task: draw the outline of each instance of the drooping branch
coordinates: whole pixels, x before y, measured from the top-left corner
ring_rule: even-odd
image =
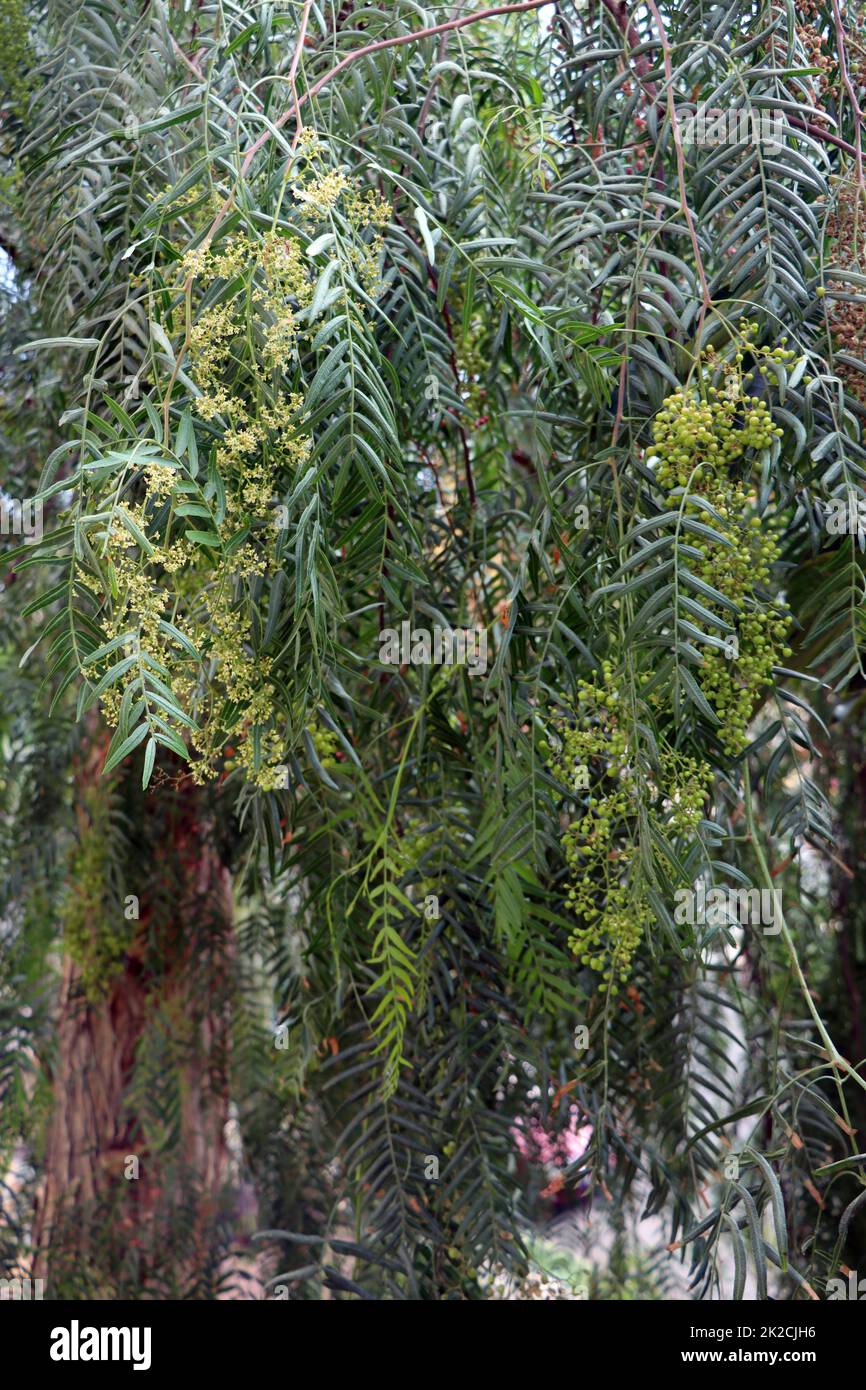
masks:
[[[626,0],[603,0],[605,8],[618,25],[630,49],[638,48],[643,41],[634,23],[630,20]],[[646,74],[652,69],[648,56],[643,53],[629,63],[641,81],[642,88],[653,103],[658,99],[658,88],[654,82],[645,80]]]
[[[418,42],[426,38],[444,34],[493,17],[537,9],[550,0],[522,0],[518,3],[493,7],[405,34],[372,42],[349,53],[327,72],[268,128],[258,137],[245,154],[241,167],[242,176],[246,174],[255,156],[276,130],[280,129],[294,116],[299,119],[300,108],[303,104],[315,98],[332,80],[356,61],[371,54],[391,48]]]

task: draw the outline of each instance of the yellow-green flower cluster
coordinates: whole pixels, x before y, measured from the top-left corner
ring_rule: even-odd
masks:
[[[390,223],[392,212],[390,204],[373,189],[361,189],[357,180],[350,178],[341,170],[328,167],[326,154],[315,131],[306,128],[302,133],[299,150],[292,173],[292,193],[307,226],[312,229],[333,221],[337,214],[353,234],[347,251],[366,293],[375,298],[380,288],[380,254],[383,243],[379,232]]]
[[[242,234],[221,246],[218,252],[195,250],[184,259],[184,270],[205,290],[220,281],[243,284],[230,300],[204,309],[188,334],[191,374],[200,392],[195,409],[204,420],[221,420],[225,426],[215,460],[227,492],[227,523],[232,529],[265,516],[274,499],[272,479],[277,472],[294,472],[309,457],[309,440],[300,428],[304,401],[298,393],[283,389],[279,376],[290,362],[299,347],[295,312],[309,304],[313,291],[312,267],[304,258],[299,240],[270,234],[258,242]],[[249,361],[249,343],[255,346]]]
[[[104,641],[132,635],[89,669],[96,681],[127,656],[137,657],[104,694],[103,705],[108,721],[118,722],[126,690],[137,700],[149,680],[155,707],[136,705],[137,718],[160,718],[198,754],[191,773],[199,781],[216,776],[226,760],[268,790],[282,784],[286,740],[275,728],[277,697],[269,661],[255,651],[250,586],[278,569],[273,527],[280,524],[276,505],[310,457],[311,444],[300,383],[302,356],[322,326],[303,323],[324,268],[307,243],[323,221],[339,233],[339,255],[355,262],[368,293],[376,278],[381,229],[391,217],[387,203],[339,169],[329,168],[315,134],[305,131],[290,183],[296,232],[239,233],[188,252],[181,261],[185,292],[166,328],[181,344],[178,357],[196,389],[194,410],[215,436],[212,459],[218,481],[146,446],[118,490],[112,476],[95,509],[110,513],[103,532],[96,533],[98,573],[80,565],[80,578],[99,599]],[[337,276],[333,283],[345,301],[351,290]],[[326,760],[334,756],[329,736],[322,735]],[[165,702],[168,696],[178,704],[182,719]]]

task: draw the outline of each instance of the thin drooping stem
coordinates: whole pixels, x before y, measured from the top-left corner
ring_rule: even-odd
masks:
[[[838,0],[833,0],[834,21],[838,50],[838,58],[841,78],[852,109],[855,125],[855,153],[858,189],[862,197],[864,191],[864,175],[861,128],[863,116],[849,72],[847,59],[846,36]]]
[[[832,1040],[814,1002],[797,955],[796,949],[780,904],[777,908],[777,919],[780,925],[782,938],[786,946],[794,974],[819,1035],[833,1067],[842,1071],[856,1082],[866,1092],[866,1081],[851,1063],[841,1055]],[[772,892],[775,887],[755,826],[749,768],[746,762],[744,769],[744,787],[746,820],[751,842],[765,887]]]
[[[702,306],[696,334],[699,340],[704,318],[708,310],[712,308],[712,301],[699,244],[693,215],[688,202],[685,174],[685,166],[681,134],[676,111],[673,86],[673,72],[671,50],[663,20],[654,0],[646,0],[658,29],[663,53],[667,93],[667,106],[674,141],[681,208],[689,232],[702,292]]]

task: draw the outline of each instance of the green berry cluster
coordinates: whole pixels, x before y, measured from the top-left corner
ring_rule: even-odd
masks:
[[[340,764],[337,754],[341,747],[338,735],[330,729],[321,727],[317,725],[310,725],[308,729],[316,754],[322,766],[326,769],[338,768]]]
[[[664,750],[661,755],[663,787],[659,792],[660,809],[665,815],[667,825],[671,831],[683,835],[691,834],[703,819],[707,797],[713,783],[713,770],[707,763],[675,750]]]
[[[656,452],[661,461],[657,473],[659,483],[665,487],[694,485],[693,475],[698,465],[727,466],[741,458],[748,447],[759,448],[767,446],[783,431],[773,426],[771,413],[764,400],[754,400],[739,414],[740,402],[722,396],[718,388],[706,387],[708,399],[694,396],[689,388],[681,388],[666,400],[654,423],[654,437]],[[704,474],[702,469],[698,477],[702,482]]]
[[[732,623],[730,607],[704,601],[726,626],[713,627],[711,635],[725,643],[725,650],[707,646],[701,670],[701,686],[722,723],[719,741],[733,757],[748,744],[748,727],[760,690],[770,682],[774,665],[792,651],[785,643],[790,624],[785,605],[762,602],[756,591],[768,581],[780,547],[751,512],[756,498],[744,478],[734,475],[747,450],[765,448],[784,432],[774,425],[769,405],[747,393],[754,371],[742,372],[743,352],[737,353],[732,362],[724,362],[709,349],[698,367],[696,383],[669,396],[654,423],[657,480],[664,489],[685,488],[699,495],[687,497],[685,511],[698,514],[730,543],[705,542],[696,546],[702,558],[692,566],[696,575],[739,609],[734,632],[726,634]],[[751,343],[758,325],[742,323],[743,342],[753,357],[772,363],[787,364],[795,354],[784,347],[758,348]],[[714,509],[702,508],[702,498]],[[711,384],[723,377],[722,387]]]
[[[774,424],[770,408],[764,400],[750,395],[746,388],[755,378],[755,369],[743,372],[745,351],[760,362],[786,364],[797,355],[783,346],[772,348],[755,346],[753,340],[759,325],[742,320],[740,327],[744,350],[738,351],[730,361],[724,360],[711,348],[707,349],[697,369],[695,382],[680,388],[666,399],[654,422],[653,433],[659,464],[656,475],[662,487],[694,485],[692,476],[698,468],[698,485],[703,487],[707,471],[725,472],[749,450],[766,448],[784,432]],[[714,379],[723,381],[721,385],[713,385]]]
[[[614,996],[630,975],[632,960],[647,926],[654,920],[639,864],[639,848],[635,835],[640,796],[648,794],[646,781],[641,787],[620,702],[613,662],[603,661],[598,679],[579,682],[577,703],[571,714],[553,718],[558,744],[550,760],[554,773],[576,798],[577,813],[562,835],[562,849],[570,873],[566,901],[578,922],[568,942],[581,962],[601,975],[600,988]],[[706,793],[702,765],[675,754],[667,763],[667,771],[677,778],[677,786],[655,791],[681,829],[698,823]]]
[[[737,757],[749,743],[748,728],[761,690],[771,683],[773,667],[793,650],[786,643],[790,623],[784,606],[756,607],[742,613],[738,625],[738,656],[729,660],[723,652],[713,649],[705,655],[701,673],[701,683],[705,694],[722,722],[718,737],[726,751]],[[715,588],[741,603],[747,587],[738,588],[735,575],[730,572],[739,567],[732,563],[729,570],[717,556],[710,565],[701,566],[702,570],[710,569]],[[774,553],[766,538],[758,555],[759,561]],[[743,558],[748,559],[747,547],[743,546]]]

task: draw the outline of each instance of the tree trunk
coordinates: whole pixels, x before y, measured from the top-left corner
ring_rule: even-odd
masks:
[[[79,1286],[82,1276],[99,1297],[123,1296],[123,1268],[136,1264],[136,1281],[167,1280],[173,1289],[202,1289],[203,1270],[219,1271],[225,1251],[237,1166],[228,1146],[232,904],[230,875],[213,842],[204,793],[186,777],[161,779],[153,794],[143,797],[130,776],[121,781],[99,778],[107,740],[101,733],[93,738],[77,779],[80,842],[105,828],[94,816],[95,798],[121,793],[131,832],[122,890],[129,914],[140,904],[138,919],[124,924],[128,935],[97,996],[78,952],[65,954],[62,969],[53,1098],[34,1233],[38,1272],[51,1298]],[[165,1115],[157,1102],[164,1082],[168,1099]],[[114,899],[111,919],[123,914],[123,903]],[[144,1056],[147,1069],[137,1080]]]

